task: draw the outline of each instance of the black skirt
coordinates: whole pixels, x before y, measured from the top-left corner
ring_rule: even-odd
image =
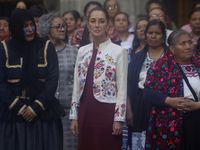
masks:
[[[150,103],[144,100],[143,97],[143,89],[138,89],[137,99],[136,99],[134,103],[135,103],[134,110],[132,110],[133,112],[133,127],[129,127],[128,130],[128,144],[132,150],[132,132],[138,132],[138,133],[140,132],[142,136],[142,132],[147,130],[148,124],[149,115],[151,107]]]
[[[38,119],[29,123],[25,121],[21,122],[5,121],[0,120],[0,149],[3,150],[62,150],[63,148],[63,130],[62,126],[61,119],[51,120],[39,120]]]
[[[200,110],[196,110],[198,111],[189,112],[184,114],[183,117],[182,131],[181,140],[181,150],[200,150],[200,146],[199,142],[200,136]]]
[[[131,110],[133,111],[133,125],[132,132],[139,132],[146,131],[148,124],[149,115],[151,107],[150,103],[144,100],[143,97],[143,89],[138,89],[138,92],[136,102],[135,101],[136,107],[135,105],[135,110]]]

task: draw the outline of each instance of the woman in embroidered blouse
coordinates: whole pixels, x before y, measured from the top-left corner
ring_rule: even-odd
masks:
[[[125,48],[126,48],[128,57],[128,61],[130,62],[130,57],[132,46],[133,41],[134,37],[134,35],[130,33],[128,33],[129,21],[129,17],[126,13],[120,12],[116,14],[114,18],[114,28],[118,35],[121,40],[121,41],[120,45]]]
[[[134,55],[129,64],[128,73],[128,90],[127,109],[127,113],[126,122],[129,127],[129,144],[132,148],[133,149],[144,149],[145,137],[145,132],[147,128],[148,117],[150,108],[149,104],[145,102],[142,96],[143,94],[144,84],[146,77],[146,75],[147,71],[150,67],[155,61],[163,56],[167,48],[164,41],[166,37],[165,26],[162,21],[158,20],[153,20],[148,23],[145,31],[145,35],[147,43],[144,48],[144,49]],[[137,140],[137,139],[141,139],[142,140]],[[133,143],[133,145],[130,144]]]
[[[95,8],[90,12],[87,25],[95,41],[79,49],[76,64],[74,78],[74,86],[70,113],[71,125],[71,129],[74,135],[78,137],[78,149],[97,150],[109,150],[113,149],[117,150],[121,150],[121,136],[123,123],[125,120],[126,105],[127,69],[128,64],[126,51],[124,48],[114,44],[106,37],[106,31],[108,28],[108,22],[109,20],[107,12],[101,8]]]
[[[66,115],[57,99],[53,96],[56,90],[58,78],[58,61],[54,46],[50,41],[44,41],[38,38],[36,34],[34,19],[30,12],[24,9],[15,9],[11,15],[9,27],[12,34],[12,39],[5,42],[5,41],[0,44],[0,115],[0,150],[23,150],[32,149],[37,150],[41,149],[48,150],[60,150],[63,148],[62,127],[61,117]],[[48,141],[54,141],[52,142],[46,142]]]
[[[193,45],[190,34],[183,30],[177,30],[172,33],[169,37],[168,41],[170,50],[148,70],[147,79],[145,85],[144,94],[144,98],[148,101],[153,105],[150,115],[145,145],[146,149],[153,149],[151,150],[160,149],[177,149],[185,150],[200,149],[199,143],[200,133],[199,129],[200,119],[200,102],[198,101],[200,97],[200,90],[199,86],[200,82],[199,75],[200,77],[200,57],[196,55],[193,55]],[[188,85],[187,80],[189,83]]]
[[[62,18],[60,13],[51,13],[44,15],[40,18],[39,23],[39,28],[38,26],[40,36],[43,37],[48,37],[55,47],[58,58],[59,66],[59,74],[58,85],[57,90],[55,96],[59,101],[60,102],[62,107],[66,113],[67,114],[69,114],[71,103],[73,87],[73,83],[74,79],[73,77],[74,73],[74,70],[78,49],[69,45],[64,43],[63,41],[65,38],[67,27],[67,25],[64,18],[63,17]],[[63,128],[63,133],[64,145],[63,149],[70,149],[71,145],[74,148],[78,147],[77,146],[77,140],[71,133],[70,129],[70,125],[71,121],[68,118],[70,117],[67,115],[66,116],[62,118]],[[69,144],[69,140],[71,140],[70,142]]]

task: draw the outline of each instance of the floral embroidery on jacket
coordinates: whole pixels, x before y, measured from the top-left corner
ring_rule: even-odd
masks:
[[[107,53],[105,56],[105,57],[107,65],[106,72],[106,80],[115,81],[116,81],[116,68],[115,70],[116,64],[116,59],[115,61],[111,55],[110,57]]]
[[[108,64],[112,65],[116,65],[116,62],[114,61],[117,61],[113,59],[111,55],[110,57],[107,53],[105,56],[106,60],[108,63]]]
[[[99,57],[96,59],[95,65],[94,76],[95,79],[98,79],[104,72],[105,61],[103,60]]]
[[[94,82],[93,89],[94,87],[93,93],[94,95],[99,96],[100,94],[101,89],[100,91],[100,84],[98,80],[95,84]]]
[[[117,90],[115,85],[110,83],[107,83],[106,80],[102,80],[104,81],[101,81],[102,89],[102,96],[107,97],[107,99],[111,99],[112,101],[113,97],[116,97],[116,90]]]
[[[86,80],[87,79],[82,79],[80,83],[80,90],[82,91],[84,88],[84,84]],[[81,96],[81,93],[80,94]]]
[[[125,104],[120,104],[116,106],[115,109],[115,116],[118,117],[120,116],[123,117],[125,116],[125,112],[126,108]]]
[[[88,54],[93,52],[93,50],[91,50],[87,52],[82,56],[80,57],[80,61],[78,67],[78,74],[80,78],[81,74],[85,77],[87,73],[87,69],[89,66],[90,60],[92,56],[90,54],[90,56],[85,58],[85,56],[89,55]]]
[[[94,51],[92,50],[91,50],[87,52],[80,57],[80,61],[81,61],[86,57],[84,56],[88,55],[88,53],[92,53]],[[91,56],[90,57],[91,59]]]
[[[106,79],[110,80],[111,81],[116,81],[116,69],[111,67],[112,66],[108,66],[106,69]]]
[[[126,94],[124,94],[127,88],[127,80],[126,82],[128,65],[127,54],[125,50],[125,49],[115,44],[114,44],[108,39],[107,41],[100,46],[97,52],[96,58],[94,66],[93,79],[93,94],[96,100],[103,103],[116,103],[116,105],[119,105],[126,104]],[[72,102],[80,103],[80,99],[82,94],[84,90],[88,68],[91,60],[93,50],[88,50],[93,48],[93,43],[92,43],[80,48],[75,68],[77,70],[75,73],[74,89],[72,98]],[[125,114],[124,116],[120,116],[124,114],[125,113],[120,112],[114,119],[114,121],[120,121],[124,122],[125,120]],[[116,80],[116,74],[120,72],[122,70],[122,74],[118,77],[118,80]],[[70,119],[73,119],[74,114],[70,114]],[[117,63],[118,59],[120,63],[118,66]],[[119,89],[116,88],[119,83]],[[120,82],[123,80],[125,82]],[[121,109],[118,110],[121,111]]]
[[[78,107],[79,107],[77,103],[75,102],[73,102],[71,103],[70,116],[71,114],[73,119],[77,119],[76,118],[78,114]],[[75,118],[73,118],[73,117],[74,117]]]

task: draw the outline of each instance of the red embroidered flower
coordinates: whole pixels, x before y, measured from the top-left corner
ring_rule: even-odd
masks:
[[[186,66],[185,68],[187,71],[191,71],[191,67],[190,66]]]

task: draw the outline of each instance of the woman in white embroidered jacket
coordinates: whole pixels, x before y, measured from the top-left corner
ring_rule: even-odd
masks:
[[[107,12],[101,8],[94,8],[90,13],[87,25],[94,40],[92,43],[80,48],[78,53],[74,76],[74,86],[72,100],[71,111],[70,109],[71,129],[73,134],[78,137],[78,150],[85,149],[89,150],[91,149],[100,150],[121,149],[121,136],[123,124],[125,120],[127,88],[127,69],[128,63],[126,49],[112,43],[106,36],[106,31],[108,28],[108,24],[109,18]]]

